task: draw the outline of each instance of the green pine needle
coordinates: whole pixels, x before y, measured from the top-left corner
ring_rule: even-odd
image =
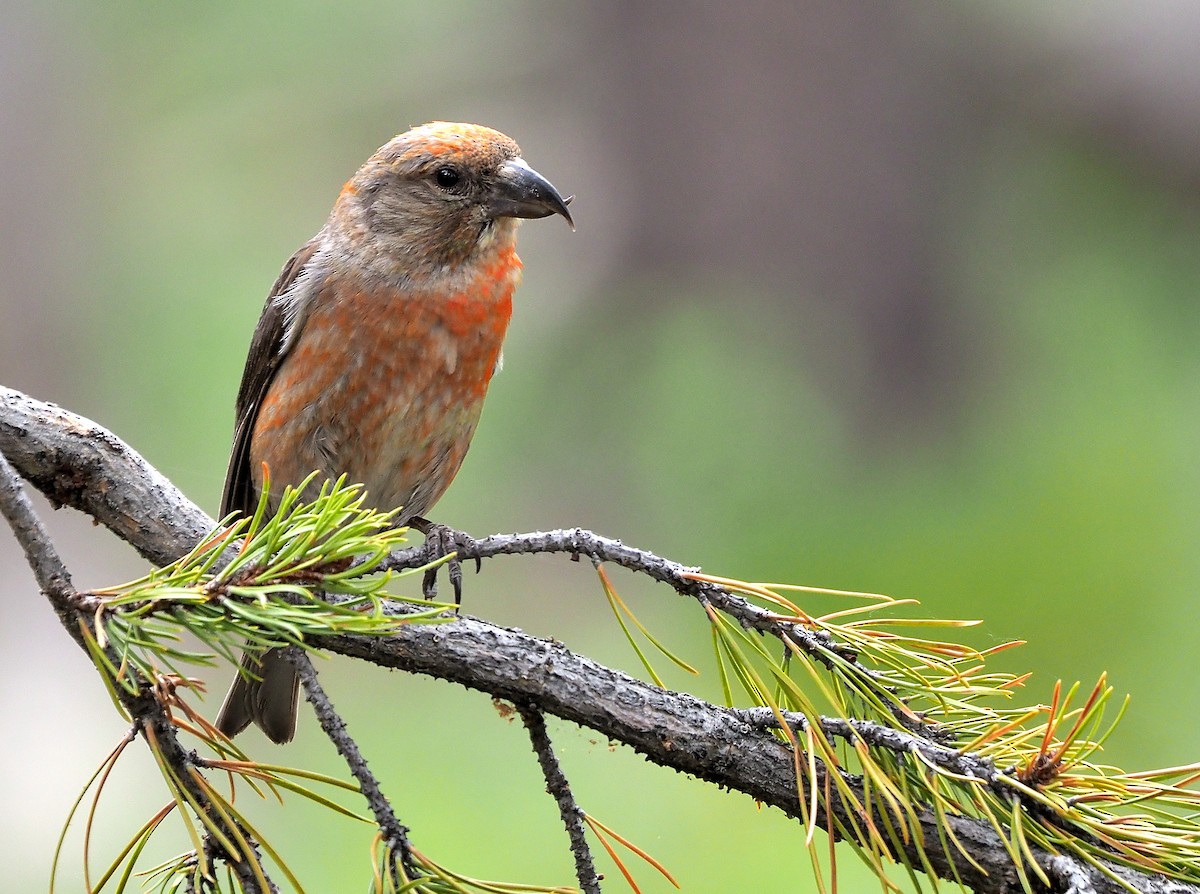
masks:
[[[253,652],[288,645],[303,645],[310,637],[345,633],[385,637],[406,623],[437,621],[445,606],[429,603],[426,611],[397,615],[386,612],[386,588],[397,575],[393,572],[373,573],[382,561],[404,541],[408,529],[393,527],[393,513],[380,513],[365,507],[362,488],[326,481],[311,504],[297,500],[304,486],[285,489],[277,515],[266,517],[266,491],[255,516],[219,528],[183,558],[130,583],[86,594],[100,599],[93,656],[117,685],[137,687],[126,670],[131,667],[148,677],[186,665],[212,664],[217,656],[229,660],[245,647]],[[184,633],[197,639],[206,652],[180,647]],[[109,646],[123,664],[117,668],[102,652]]]
[[[1200,764],[1132,774],[1094,762],[1129,704],[1122,699],[1115,719],[1105,723],[1104,712],[1113,692],[1103,675],[1077,708],[1081,685],[1057,686],[1050,706],[1011,705],[1029,677],[987,671],[987,657],[1015,643],[980,652],[958,643],[915,637],[901,630],[963,627],[968,623],[896,616],[895,608],[913,601],[824,590],[810,592],[856,599],[860,604],[823,615],[810,614],[782,594],[806,588],[748,583],[696,574],[694,579],[718,585],[767,608],[780,623],[810,630],[815,636],[794,639],[781,629],[778,636],[788,648],[786,660],[775,657],[762,637],[709,606],[718,671],[727,702],[732,700],[731,680],[739,681],[751,705],[801,718],[806,738],[792,740],[805,750],[806,777],[814,779],[813,760],[822,761],[844,805],[856,799],[844,780],[861,778],[866,812],[838,830],[875,872],[883,871],[878,858],[898,855],[906,873],[930,869],[923,849],[911,866],[898,844],[921,834],[917,810],[930,809],[938,819],[942,847],[974,863],[945,820],[952,816],[972,817],[990,825],[1007,849],[1025,889],[1046,882],[1032,852],[1070,852],[1111,875],[1101,864],[1107,861],[1197,884],[1200,874]],[[820,733],[824,723],[844,724],[848,718],[902,734],[914,746],[898,749],[856,738],[851,749],[833,749]],[[799,796],[802,816],[811,836],[815,805],[812,788]],[[965,759],[978,768],[1016,768],[1003,772],[964,774],[955,769]],[[812,699],[819,696],[834,710],[832,722],[819,717]]]

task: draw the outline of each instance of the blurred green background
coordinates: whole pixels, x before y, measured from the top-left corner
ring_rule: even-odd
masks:
[[[435,517],[476,534],[581,525],[720,574],[918,597],[925,614],[985,619],[975,645],[1027,639],[1001,666],[1034,672],[1026,700],[1045,701],[1056,678],[1092,682],[1102,670],[1134,702],[1106,757],[1133,770],[1200,759],[1195,687],[1200,415],[1200,58],[1200,9],[1183,4],[702,3],[389,3],[5,4],[0,40],[0,382],[91,416],[129,441],[211,513],[218,505],[242,360],[265,293],[288,255],[320,226],[342,181],[391,134],[430,119],[479,121],[513,134],[530,162],[576,199],[577,233],[551,221],[523,228],[525,273],[505,357],[468,462]],[[322,675],[422,850],[476,876],[570,884],[572,864],[523,732],[477,693],[335,660]],[[94,674],[47,609],[10,537],[0,535],[0,707],[0,860],[14,891],[43,889],[58,828],[80,786],[124,731]],[[584,731],[553,721],[550,729],[583,806],[664,860],[687,890],[808,890],[810,871],[798,829],[779,815],[654,767]],[[563,641],[588,656],[638,672],[588,568],[544,558],[499,560],[467,580],[466,611]],[[292,840],[286,851],[310,891],[363,891],[370,834],[305,810],[261,805],[261,820]],[[709,671],[692,689],[715,696],[706,629],[693,604],[619,574],[615,581],[645,622]],[[98,824],[97,865],[166,797],[146,753],[137,745],[125,757]],[[128,547],[65,511],[50,518],[80,587],[114,583],[144,570]],[[286,752],[247,735],[256,756],[342,772],[328,745],[307,721]],[[842,884],[852,891],[865,876],[844,853]],[[187,846],[179,827],[161,833],[163,855]],[[67,890],[78,876],[78,836],[66,853]],[[646,892],[668,887],[641,869]]]

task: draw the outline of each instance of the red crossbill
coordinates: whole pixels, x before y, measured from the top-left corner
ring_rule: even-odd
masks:
[[[269,295],[252,340],[236,402],[236,429],[220,512],[254,512],[267,465],[272,490],[301,483],[314,469],[331,480],[342,474],[364,485],[369,504],[385,510],[402,507],[397,521],[429,528],[423,516],[447,489],[463,461],[479,419],[488,384],[498,365],[522,265],[514,249],[518,219],[561,215],[571,224],[567,203],[550,182],[527,165],[513,139],[478,125],[437,122],[414,128],[383,145],[344,186],[324,227],[289,259]],[[254,721],[275,743],[291,740],[295,730],[299,681],[291,664],[276,650],[242,661],[254,677],[238,674],[222,706],[216,726],[233,736]]]

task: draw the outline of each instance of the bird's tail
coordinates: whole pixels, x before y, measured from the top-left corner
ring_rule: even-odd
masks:
[[[217,728],[231,738],[246,729],[251,722],[255,723],[271,741],[281,744],[291,741],[296,731],[299,679],[294,665],[284,657],[282,650],[270,649],[260,655],[243,654],[241,665],[245,673],[239,671],[224,700],[216,722]]]

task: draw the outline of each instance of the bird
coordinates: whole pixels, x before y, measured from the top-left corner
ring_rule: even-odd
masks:
[[[322,482],[343,476],[363,486],[367,504],[432,537],[435,526],[424,517],[450,485],[468,452],[492,375],[501,366],[502,347],[523,265],[514,249],[518,221],[559,215],[574,229],[567,198],[525,161],[514,139],[481,125],[436,121],[413,128],[384,143],[345,183],[324,226],[288,260],[270,292],[253,335],[236,400],[234,436],[221,504],[221,515],[254,513],[268,472],[268,508],[274,512],[284,486],[299,486],[315,471],[301,498],[315,497]],[[295,735],[299,681],[294,667],[277,648],[256,654],[247,653],[217,716],[216,727],[231,738],[255,722],[272,742],[287,743]]]

